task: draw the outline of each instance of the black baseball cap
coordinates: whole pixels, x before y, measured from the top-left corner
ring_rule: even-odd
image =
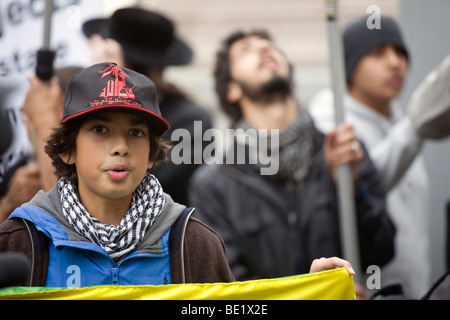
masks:
[[[73,75],[68,84],[65,95],[63,114],[61,122],[63,124],[71,120],[95,111],[109,109],[136,112],[146,118],[157,135],[160,136],[170,128],[169,123],[162,117],[157,99],[156,88],[154,84],[147,76],[132,70],[118,66],[117,64],[110,62],[103,62],[86,68]]]

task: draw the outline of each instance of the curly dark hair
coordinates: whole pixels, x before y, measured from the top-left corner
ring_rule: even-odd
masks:
[[[74,164],[71,165],[66,163],[61,159],[60,155],[66,153],[71,154],[75,154],[76,150],[76,139],[82,125],[86,120],[89,115],[77,118],[63,124],[59,127],[53,129],[53,133],[48,138],[44,147],[45,151],[51,159],[55,169],[54,173],[58,178],[65,177],[69,179],[73,184],[77,185],[77,172]],[[167,152],[171,146],[168,142],[154,133],[150,124],[148,124],[150,132],[150,149],[149,160],[153,162],[155,166],[164,161],[167,160]]]
[[[232,79],[230,68],[230,61],[229,50],[234,43],[244,38],[252,36],[257,36],[263,39],[272,40],[267,31],[261,30],[254,30],[249,32],[241,31],[235,31],[222,41],[221,46],[216,55],[215,68],[214,67],[215,89],[217,94],[222,108],[224,111],[231,119],[233,127],[242,117],[242,113],[241,109],[237,103],[232,103],[228,102],[227,97],[228,84]]]

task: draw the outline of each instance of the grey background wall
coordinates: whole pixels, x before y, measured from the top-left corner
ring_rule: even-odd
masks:
[[[448,17],[450,10],[450,1],[444,0],[400,0],[398,10],[398,16],[403,28],[404,35],[412,53],[412,67],[408,81],[400,100],[405,106],[411,94],[429,70],[433,69],[450,51],[450,21]],[[431,254],[430,261],[432,268],[431,281],[434,281],[447,270],[446,260],[447,252],[446,244],[447,232],[447,218],[445,212],[445,203],[450,200],[450,138],[440,141],[430,141],[425,144],[423,152],[428,173],[431,181],[430,188],[431,199],[430,218],[430,227]]]

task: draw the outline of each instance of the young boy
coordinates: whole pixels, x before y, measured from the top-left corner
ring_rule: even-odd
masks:
[[[112,63],[100,63],[87,68],[74,75],[67,87],[61,124],[48,139],[45,148],[60,179],[48,194],[41,191],[28,203],[15,210],[8,220],[0,225],[0,251],[14,251],[24,253],[31,260],[32,272],[27,282],[20,285],[56,287],[79,287],[97,285],[154,285],[191,282],[228,282],[234,280],[226,260],[225,247],[220,237],[212,230],[191,216],[193,210],[174,202],[162,189],[157,179],[146,171],[166,158],[167,146],[160,137],[170,126],[161,116],[153,82],[145,76]],[[317,259],[311,266],[311,272],[345,266],[353,274],[350,263],[338,258]]]
[[[85,69],[73,76],[67,88],[61,125],[48,139],[46,149],[60,179],[49,193],[40,192],[28,203],[17,209],[0,228],[0,251],[17,251],[25,253],[29,258],[33,268],[31,277],[26,285],[56,287],[77,287],[108,284],[126,285],[141,284],[157,285],[171,283],[232,281],[233,277],[227,264],[224,245],[217,234],[199,221],[190,217],[192,210],[174,202],[162,189],[157,179],[146,171],[165,158],[168,147],[160,137],[170,126],[161,116],[153,82],[139,73],[119,67],[111,63],[101,63]]]

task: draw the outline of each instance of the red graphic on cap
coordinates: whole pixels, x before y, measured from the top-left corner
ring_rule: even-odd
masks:
[[[135,94],[134,96],[133,90],[136,85],[121,68],[115,65],[109,65],[106,69],[99,71],[102,75],[102,78],[112,74],[115,79],[107,81],[107,85],[99,95],[107,100],[114,97],[118,97],[126,99],[135,99]],[[126,78],[128,78],[134,83],[133,87],[126,88]]]
[[[138,98],[137,101],[133,91],[137,84],[118,66],[113,63],[102,70],[98,71],[102,79],[109,76],[105,86],[99,95],[99,99],[92,100],[90,103],[90,107],[99,107],[107,105],[138,107],[142,107]],[[129,87],[126,87],[127,83]]]

